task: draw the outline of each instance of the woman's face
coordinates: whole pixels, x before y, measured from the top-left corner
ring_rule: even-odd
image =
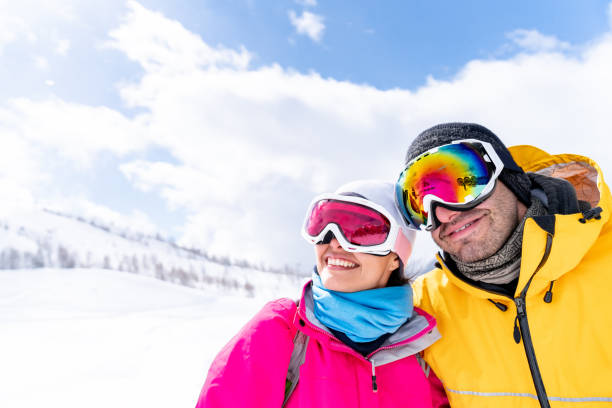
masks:
[[[343,292],[353,292],[377,288],[385,287],[392,272],[399,267],[399,257],[393,252],[385,256],[380,256],[369,254],[345,251],[334,237],[329,244],[315,244],[315,253],[317,264],[317,268],[323,284],[326,289]]]

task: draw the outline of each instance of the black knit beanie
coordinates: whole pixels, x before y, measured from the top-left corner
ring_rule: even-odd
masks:
[[[504,164],[504,168],[499,176],[499,180],[503,182],[515,195],[521,202],[528,206],[531,204],[531,196],[530,192],[531,182],[521,167],[517,165],[506,147],[495,134],[488,129],[478,124],[464,123],[445,123],[430,128],[419,134],[409,147],[406,155],[405,164],[427,150],[461,139],[475,139],[490,143]]]

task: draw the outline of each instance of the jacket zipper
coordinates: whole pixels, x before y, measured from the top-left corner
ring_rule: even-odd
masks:
[[[375,366],[373,362],[371,362],[372,368],[372,389],[374,393],[378,392],[378,388],[375,371]]]
[[[536,273],[540,270],[547,260],[552,246],[552,236],[547,234],[546,248],[543,257],[538,266],[521,292],[519,297],[513,299],[517,309],[517,315],[515,320],[514,339],[517,344],[520,342],[522,337],[524,347],[533,382],[535,387],[539,403],[542,408],[550,408],[550,406],[545,388],[536,357],[528,323],[526,307],[526,293]]]
[[[529,328],[525,304],[525,300],[522,296],[514,299],[517,309],[517,318],[520,329],[520,334],[518,331],[518,327],[515,326],[514,338],[518,344],[522,338],[526,355],[539,402],[542,408],[550,408],[546,391],[543,382],[536,357]]]
[[[347,346],[343,346],[347,348],[343,351],[360,359],[362,359],[370,363],[372,368],[372,373],[371,377],[372,383],[372,391],[377,394],[378,388],[376,376],[375,371],[375,366],[373,362],[367,358],[359,354]],[[313,325],[312,323],[308,322],[308,324],[312,330],[314,330],[324,335],[333,339],[333,340],[337,340],[336,338],[323,330]],[[303,320],[302,316],[299,318]]]

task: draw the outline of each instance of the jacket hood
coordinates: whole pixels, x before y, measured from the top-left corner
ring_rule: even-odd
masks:
[[[552,155],[540,149],[526,145],[510,147],[511,153],[517,162],[527,172],[531,172],[538,175],[548,176],[567,181],[574,187],[577,199],[588,202],[592,207],[599,206],[608,214],[610,206],[610,192],[604,181],[603,175],[598,164],[588,157],[574,154],[566,154]]]

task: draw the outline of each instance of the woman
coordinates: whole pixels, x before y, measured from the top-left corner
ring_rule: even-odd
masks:
[[[322,195],[314,199],[308,211],[301,234],[314,245],[316,266],[311,281],[306,284],[298,304],[291,299],[280,299],[269,303],[224,347],[212,364],[196,408],[213,407],[438,407],[448,405],[441,383],[417,355],[440,337],[433,317],[418,309],[413,309],[411,288],[402,275],[403,267],[410,255],[415,232],[408,229],[394,203],[394,184],[374,181],[357,181],[341,187],[336,193]]]

